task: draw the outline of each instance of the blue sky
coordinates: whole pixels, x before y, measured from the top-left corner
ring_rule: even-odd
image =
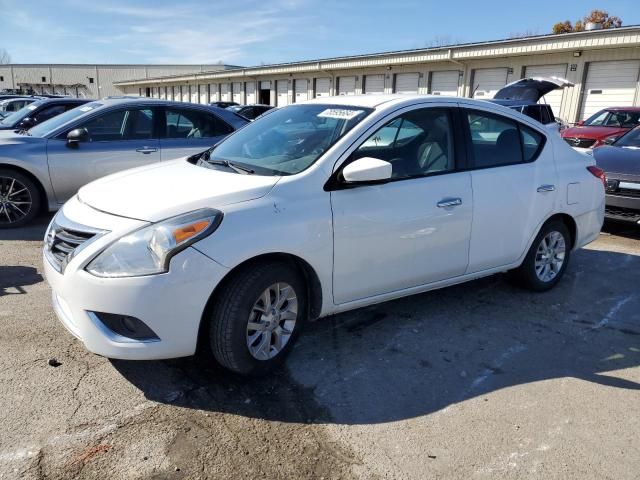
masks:
[[[595,8],[602,8],[622,18],[625,25],[640,24],[639,0],[611,0],[595,2],[587,0],[539,0],[525,3],[518,0],[503,1],[453,0],[443,1],[395,0],[391,1],[289,0],[180,1],[154,0],[127,1],[91,0],[20,1],[0,0],[0,47],[7,50],[15,63],[225,63],[240,65],[253,65],[423,47],[439,43],[470,42],[505,38],[520,33],[544,34],[549,32],[553,23],[567,19],[574,21]]]

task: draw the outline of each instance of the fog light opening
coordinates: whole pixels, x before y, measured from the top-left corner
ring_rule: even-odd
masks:
[[[88,312],[93,316],[103,329],[107,329],[113,341],[131,341],[148,342],[159,341],[160,339],[152,329],[141,320],[135,317],[126,315],[116,314],[101,312]]]

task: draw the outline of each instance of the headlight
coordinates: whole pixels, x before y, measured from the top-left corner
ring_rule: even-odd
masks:
[[[202,209],[182,215],[148,226],[122,237],[107,247],[90,262],[85,269],[90,273],[99,277],[123,277],[142,276],[163,273],[168,271],[171,257],[195,242],[207,236],[217,229],[222,219],[222,212],[211,209]]]

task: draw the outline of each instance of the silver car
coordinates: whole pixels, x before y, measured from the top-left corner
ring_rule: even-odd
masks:
[[[209,106],[152,99],[121,97],[91,102],[61,114],[28,130],[0,132],[0,228],[17,227],[28,223],[43,209],[56,210],[82,186],[100,177],[126,169],[166,160],[170,160],[204,151],[227,135],[246,124],[247,120],[231,112]]]

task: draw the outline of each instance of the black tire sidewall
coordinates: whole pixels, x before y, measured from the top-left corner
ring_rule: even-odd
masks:
[[[0,169],[0,177],[6,177],[13,178],[24,185],[30,193],[32,201],[31,209],[26,216],[18,221],[11,223],[4,223],[0,222],[0,229],[18,228],[28,224],[38,215],[41,207],[41,198],[39,190],[31,179],[19,172],[9,169]]]
[[[239,374],[252,375],[265,373],[281,364],[293,346],[303,327],[307,314],[307,294],[303,276],[294,265],[274,263],[270,263],[257,266],[238,273],[231,281],[227,282],[214,306],[209,333],[210,346],[216,360],[225,367]],[[287,343],[280,353],[270,360],[258,360],[251,355],[246,343],[246,328],[251,311],[256,301],[266,288],[278,282],[285,282],[292,286],[298,299],[298,316],[294,330]]]
[[[531,246],[529,251],[522,265],[517,271],[519,277],[524,286],[536,291],[546,291],[554,287],[562,278],[569,263],[571,252],[571,236],[567,227],[563,222],[557,221],[552,221],[542,227]],[[539,279],[535,270],[535,260],[537,250],[541,242],[547,235],[555,230],[563,236],[566,245],[564,262],[559,272],[552,280],[545,282]]]

